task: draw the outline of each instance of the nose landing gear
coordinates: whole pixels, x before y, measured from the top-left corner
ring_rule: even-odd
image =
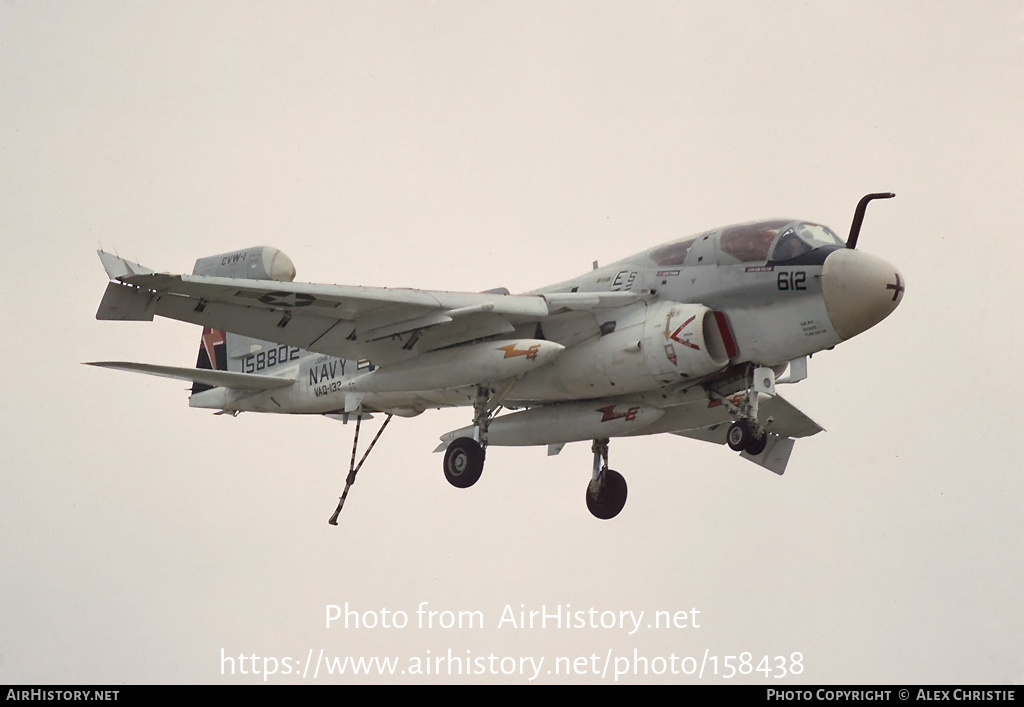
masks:
[[[753,456],[757,456],[764,452],[767,445],[768,437],[767,433],[759,429],[760,426],[748,419],[741,419],[732,423],[728,431],[727,440],[728,446],[733,450],[739,452],[746,452]]]
[[[732,450],[757,457],[765,451],[769,438],[764,426],[771,423],[771,418],[763,425],[760,420],[758,414],[759,395],[763,393],[770,396],[775,394],[776,375],[774,369],[767,367],[757,367],[752,372],[752,376],[744,392],[730,399],[718,398],[725,404],[736,419],[729,428],[726,440],[728,445]]]

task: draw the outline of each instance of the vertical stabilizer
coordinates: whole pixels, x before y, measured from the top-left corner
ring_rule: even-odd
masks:
[[[196,365],[197,369],[261,375],[273,373],[278,365],[296,360],[305,353],[297,348],[204,327]],[[267,247],[255,247],[201,258],[195,264],[192,275],[204,277],[222,277],[274,281],[294,281],[295,270],[291,260],[278,249]],[[211,386],[204,383],[194,382],[192,389],[192,395],[210,390]],[[113,262],[108,266],[105,259],[107,270],[137,267],[132,264],[123,265]]]
[[[204,327],[200,344],[196,368],[201,369],[221,371],[227,371],[226,334],[222,331]],[[211,389],[212,386],[194,381],[192,389],[192,395]]]

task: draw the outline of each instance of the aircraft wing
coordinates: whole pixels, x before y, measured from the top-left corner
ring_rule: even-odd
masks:
[[[765,422],[764,426],[767,431],[782,436],[796,438],[811,436],[825,430],[822,427],[780,395],[776,394],[759,403],[759,418]]]
[[[438,348],[513,330],[515,324],[538,320],[560,311],[616,306],[637,300],[632,292],[507,295],[495,293],[468,293],[316,284],[160,273],[102,251],[99,256],[111,280],[97,314],[98,319],[150,320],[158,315],[327,354],[352,358],[372,357],[375,363],[387,363],[397,347],[372,345],[399,335],[437,328]]]

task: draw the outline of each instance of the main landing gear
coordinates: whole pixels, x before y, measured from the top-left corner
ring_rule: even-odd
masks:
[[[624,507],[627,497],[627,487],[624,477],[616,471],[608,468],[608,449],[609,439],[594,439],[592,446],[594,456],[593,475],[586,492],[586,501],[588,509],[595,517],[604,520],[612,519],[619,514]]]
[[[494,411],[504,396],[493,396],[490,388],[486,386],[478,386],[474,406],[474,436],[457,438],[449,444],[444,457],[443,468],[445,476],[449,483],[458,488],[467,488],[475,484],[481,476],[485,459],[488,426]],[[506,386],[504,393],[512,386]]]
[[[445,477],[450,484],[458,488],[469,488],[481,478],[484,465],[488,428],[494,412],[507,390],[496,394],[487,387],[479,386],[474,404],[474,428],[473,437],[460,437],[450,443],[445,452],[443,467]],[[592,447],[594,457],[592,478],[587,488],[586,499],[588,510],[598,519],[611,519],[618,515],[624,507],[627,496],[627,484],[622,475],[608,467],[609,439],[594,439]]]
[[[588,510],[597,518],[604,520],[616,517],[623,510],[628,494],[626,481],[620,473],[608,467],[608,447],[609,439],[593,440],[592,448],[594,455],[593,475],[586,492],[586,502]],[[481,477],[485,456],[484,447],[473,438],[463,437],[455,440],[449,445],[444,457],[444,474],[449,483],[458,488],[469,488]]]

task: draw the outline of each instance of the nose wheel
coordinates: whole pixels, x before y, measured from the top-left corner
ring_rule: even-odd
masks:
[[[751,456],[758,456],[764,452],[767,446],[768,440],[768,434],[763,431],[759,437],[753,437],[748,443],[744,451]]]
[[[734,451],[741,452],[745,450],[750,442],[753,438],[753,433],[749,420],[739,420],[732,423],[729,429],[727,439],[728,446]]]
[[[735,422],[730,426],[727,436],[727,444],[733,450],[739,452],[746,452],[753,456],[757,456],[764,452],[768,441],[768,436],[763,430],[755,431],[755,426],[750,420],[742,419]]]

